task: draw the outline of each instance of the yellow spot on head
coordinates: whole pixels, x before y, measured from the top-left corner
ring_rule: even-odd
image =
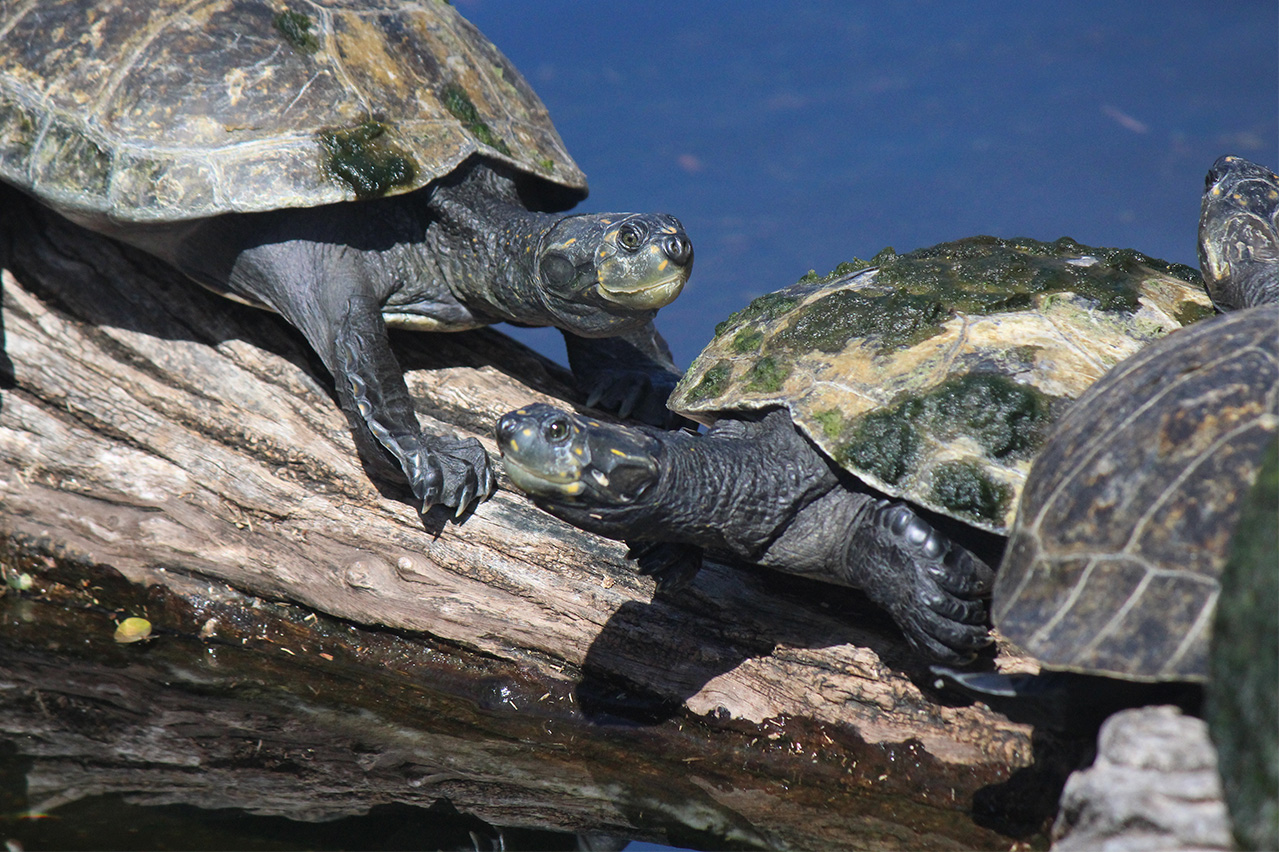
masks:
[[[610,452],[618,456],[625,457],[625,453],[616,449],[611,447]]]
[[[573,482],[566,485],[564,489],[567,494],[573,495],[578,493],[582,490],[583,486],[581,482]]]
[[[533,433],[531,429],[527,427],[521,430],[521,434],[527,437],[531,437]]]
[[[583,455],[583,449],[579,447],[572,448],[574,454],[579,456]]]
[[[512,451],[519,451],[519,446],[518,442],[513,438],[509,443]]]
[[[657,272],[664,272],[669,263],[669,259],[663,259],[657,268]]]
[[[564,246],[568,246],[576,243],[577,239],[576,237],[572,237],[563,243]]]

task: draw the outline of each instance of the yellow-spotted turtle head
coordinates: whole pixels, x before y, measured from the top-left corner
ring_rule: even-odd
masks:
[[[566,327],[583,336],[613,336],[640,322],[647,322],[656,310],[670,303],[680,294],[690,274],[693,261],[693,247],[679,220],[667,214],[603,214],[567,216],[549,230],[540,243],[537,269],[543,299]]]
[[[1269,169],[1236,156],[1224,156],[1217,161],[1207,174],[1199,230],[1199,257],[1202,275],[1213,302],[1222,311],[1276,302],[1278,294],[1277,259],[1278,176]]]
[[[596,507],[627,506],[640,499],[657,479],[659,471],[659,441],[644,429],[611,424],[575,414],[538,402],[506,414],[498,420],[496,435],[507,473],[516,485],[540,503]]]

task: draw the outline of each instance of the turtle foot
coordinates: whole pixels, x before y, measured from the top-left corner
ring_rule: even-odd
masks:
[[[403,466],[413,492],[421,502],[421,512],[425,512],[435,505],[442,505],[456,509],[456,516],[461,516],[475,502],[482,502],[495,491],[496,479],[487,455],[479,441],[473,438],[457,439],[437,437],[423,442],[419,449],[402,455]]]
[[[659,374],[641,370],[608,370],[594,375],[588,385],[584,383],[583,390],[586,394],[586,405],[616,414],[622,418],[632,418],[644,423],[662,428],[676,428],[688,422],[666,408],[666,401],[675,385],[675,377],[665,373]]]
[[[870,596],[889,610],[913,646],[935,660],[957,664],[971,662],[976,652],[992,642],[988,626],[989,599],[995,574],[990,567],[967,550],[943,536],[903,504],[884,504],[875,511],[872,521],[874,542],[882,557],[881,571],[869,571],[865,588]]]

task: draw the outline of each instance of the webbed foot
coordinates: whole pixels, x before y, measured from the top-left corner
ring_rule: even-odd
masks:
[[[622,419],[630,418],[661,428],[677,428],[687,422],[666,407],[666,401],[676,384],[676,377],[670,374],[635,370],[612,369],[593,374],[589,381],[580,382],[585,393],[587,406],[615,413]]]
[[[994,578],[993,570],[969,551],[945,537],[904,504],[884,502],[871,514],[870,548],[877,552],[871,560],[863,554],[853,557],[862,561],[864,590],[891,613],[912,645],[934,660],[959,664],[973,660],[976,651],[992,642],[988,627],[989,599]],[[863,549],[868,542],[854,542],[854,548]]]

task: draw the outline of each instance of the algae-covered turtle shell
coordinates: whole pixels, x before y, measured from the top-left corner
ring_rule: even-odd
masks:
[[[707,424],[734,412],[783,406],[820,449],[873,487],[991,531],[1005,532],[1013,520],[1018,496],[1033,457],[1060,411],[1110,368],[1154,340],[1213,311],[1197,272],[1126,250],[1090,248],[1065,238],[1054,242],[976,237],[898,255],[889,248],[869,262],[853,261],[824,279],[811,274],[789,288],[762,296],[718,326],[715,337],[689,369],[668,402],[672,409]]]
[[[1035,462],[993,593],[993,620],[1002,633],[1052,668],[1144,680],[1203,680],[1207,674],[1207,653],[1220,576],[1243,503],[1277,432],[1277,312],[1270,304],[1223,315],[1177,332],[1134,356],[1095,384],[1060,421]]]
[[[415,190],[444,175],[477,152],[564,187],[571,198],[585,196],[585,179],[565,149],[542,103],[504,55],[444,2],[355,3],[300,1],[272,5],[213,0],[206,2],[41,0],[38,9],[0,20],[0,176],[82,221],[154,222],[193,219],[224,213],[313,206]]]

